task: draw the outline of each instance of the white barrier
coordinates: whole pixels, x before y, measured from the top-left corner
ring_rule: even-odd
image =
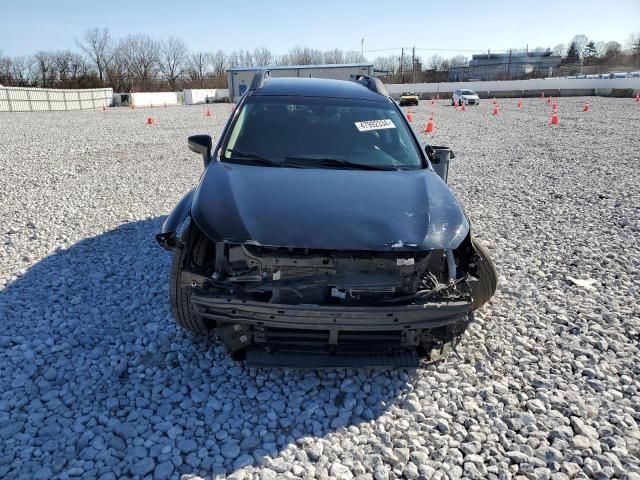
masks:
[[[178,92],[139,92],[130,94],[130,104],[132,104],[136,107],[159,106],[167,105],[167,106],[179,104],[178,96]]]
[[[108,106],[112,103],[113,92],[112,88],[92,89],[47,89],[23,87],[0,87],[0,112],[56,111],[94,109]]]
[[[589,79],[576,79],[547,78],[539,79],[500,81],[454,82],[405,84],[386,84],[387,89],[392,96],[398,95],[404,91],[414,91],[420,94],[452,93],[457,89],[469,89],[481,92],[531,91],[572,90],[595,90],[595,94],[609,95],[613,89],[630,89],[634,91],[634,96],[640,89],[640,78]]]
[[[219,89],[184,89],[184,101],[185,105],[201,104],[208,103],[212,103],[216,101],[220,98]]]

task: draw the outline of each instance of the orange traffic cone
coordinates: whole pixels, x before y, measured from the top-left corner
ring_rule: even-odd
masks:
[[[435,101],[432,97],[431,102],[432,107],[435,103]]]
[[[547,97],[547,102],[545,103],[550,104],[551,104],[551,97]]]
[[[433,132],[434,124],[433,118],[433,114],[432,114],[429,119],[426,125],[425,129],[425,133],[429,133]]]
[[[550,124],[555,125],[557,125],[559,122],[557,111],[554,111],[552,115]]]
[[[589,112],[590,108],[589,102],[587,101],[585,101],[583,108],[583,112]]]
[[[209,109],[210,108],[207,108],[206,115],[207,117],[211,117],[211,113]]]
[[[464,112],[466,111],[465,104],[463,101],[461,108],[462,109],[459,111]]]
[[[409,109],[407,114],[407,118],[409,122],[412,122],[412,117],[411,110]]]
[[[541,97],[543,100],[545,96],[544,91],[541,91]]]
[[[497,116],[499,113],[498,105],[497,103],[493,105],[493,109],[492,114],[495,116]]]
[[[554,99],[552,106],[552,111],[557,112],[558,109],[556,101]]]
[[[635,102],[638,103],[640,103],[640,94],[639,92],[636,96]]]
[[[154,125],[155,123],[154,118],[150,116],[147,119],[147,124],[150,125]]]
[[[102,109],[102,111],[106,111],[106,108],[103,104]]]
[[[494,97],[492,102],[493,104],[497,104],[497,101],[495,97]]]
[[[517,106],[518,109],[521,109],[522,108],[522,104],[523,104],[521,97],[518,101]]]

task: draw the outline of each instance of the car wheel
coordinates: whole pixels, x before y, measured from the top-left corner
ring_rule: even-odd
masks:
[[[498,281],[498,277],[494,262],[491,259],[488,251],[484,245],[474,240],[473,245],[477,255],[480,259],[477,263],[477,273],[478,281],[473,283],[471,287],[471,291],[473,310],[477,310],[490,300],[496,290]]]
[[[170,273],[170,300],[172,313],[177,324],[185,329],[198,334],[207,334],[212,327],[207,321],[194,313],[190,305],[190,298],[194,289],[180,285],[184,262],[189,250],[185,245],[175,248],[173,255]],[[193,261],[197,264],[201,264],[205,261],[210,243],[198,232],[198,238],[195,243],[193,248],[192,255]],[[189,233],[185,233],[185,238]]]

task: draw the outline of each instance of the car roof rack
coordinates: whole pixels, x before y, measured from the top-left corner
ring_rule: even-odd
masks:
[[[359,83],[374,92],[387,97],[389,96],[388,92],[385,86],[382,81],[378,78],[372,76],[361,74],[350,74],[350,80]]]
[[[250,86],[249,90],[253,91],[263,86],[266,81],[270,78],[270,70],[266,69],[262,69],[255,73],[254,77]]]

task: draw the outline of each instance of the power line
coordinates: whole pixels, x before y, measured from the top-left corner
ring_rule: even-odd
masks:
[[[415,50],[426,51],[458,52],[476,53],[478,52],[480,53],[487,52],[489,49],[462,49],[440,48],[435,48],[415,47]],[[395,51],[400,50],[407,47],[388,47],[388,48],[364,50],[365,53],[370,53],[390,51]],[[490,49],[493,52],[508,52],[509,49],[502,50],[498,49]]]

